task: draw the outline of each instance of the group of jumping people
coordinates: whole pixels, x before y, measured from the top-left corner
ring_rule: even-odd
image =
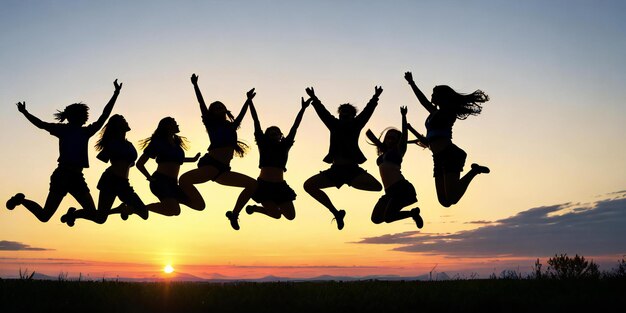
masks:
[[[179,126],[173,117],[162,118],[153,134],[139,143],[143,153],[139,155],[134,145],[126,139],[126,133],[132,129],[122,115],[110,115],[123,85],[114,80],[114,92],[98,120],[86,126],[89,107],[82,103],[74,103],[54,115],[57,123],[44,122],[27,111],[25,102],[17,102],[17,109],[35,126],[48,132],[59,139],[58,166],[51,175],[49,193],[43,207],[20,192],[7,201],[6,206],[10,210],[21,204],[41,221],[46,222],[54,215],[64,197],[69,193],[76,199],[82,209],[70,208],[60,221],[72,227],[77,219],[86,219],[101,224],[107,221],[109,215],[118,214],[125,220],[133,213],[146,220],[151,212],[173,217],[181,213],[181,204],[195,210],[205,210],[206,203],[195,185],[211,181],[227,186],[242,188],[232,211],[227,211],[226,216],[232,228],[239,231],[239,215],[244,208],[247,214],[260,213],[276,219],[283,217],[292,221],[296,216],[294,204],[297,195],[284,179],[289,152],[294,143],[297,130],[307,109],[311,104],[330,133],[330,144],[328,152],[323,161],[330,164],[329,168],[307,179],[303,186],[305,191],[332,213],[339,230],[343,229],[346,212],[336,208],[323,189],[348,185],[362,191],[386,191],[375,205],[371,217],[373,223],[388,223],[409,218],[413,219],[418,229],[424,226],[419,207],[403,210],[417,202],[416,188],[402,175],[401,166],[409,142],[430,149],[433,155],[435,184],[440,205],[448,207],[458,202],[475,176],[482,173],[489,173],[489,168],[476,164],[461,178],[467,154],[452,142],[452,128],[456,120],[481,113],[482,104],[490,99],[483,91],[477,90],[469,94],[461,94],[446,85],[434,86],[430,101],[417,87],[410,72],[406,72],[404,76],[421,104],[429,113],[425,124],[426,134],[422,135],[406,122],[407,106],[400,107],[401,129],[389,127],[378,137],[369,129],[365,135],[376,148],[378,156],[376,160],[382,183],[359,166],[367,160],[358,145],[360,134],[374,112],[383,89],[377,86],[371,99],[359,114],[355,105],[346,103],[339,106],[337,117],[330,113],[318,98],[313,88],[306,88],[307,99],[301,98],[301,107],[287,136],[276,126],[271,126],[263,131],[253,100],[256,94],[254,87],[246,93],[246,99],[238,115],[234,116],[221,101],[214,101],[207,107],[198,84],[198,75],[192,74],[191,80],[199,105],[202,119],[210,140],[208,152],[201,157],[199,153],[192,157],[186,156],[187,139],[179,134]],[[249,147],[238,139],[237,131],[249,109],[254,123],[254,137],[259,150],[259,175],[257,179],[231,170],[230,163],[234,156],[243,156]],[[83,176],[83,169],[89,167],[88,140],[100,130],[100,136],[95,145],[98,159],[111,165],[103,172],[98,182],[99,195],[97,207]],[[149,181],[151,191],[160,202],[145,204],[130,185],[129,172],[134,165]],[[179,176],[180,166],[185,162],[197,162],[197,167]],[[152,174],[144,167],[149,159],[154,159],[158,166]],[[122,202],[119,206],[112,208],[116,197]],[[408,132],[416,136],[414,140],[408,140]],[[251,198],[257,205],[246,205]]]

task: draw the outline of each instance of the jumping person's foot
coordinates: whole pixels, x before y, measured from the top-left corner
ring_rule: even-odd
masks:
[[[334,219],[336,220],[338,229],[341,230],[344,228],[344,218],[346,214],[345,210],[340,210],[336,212],[338,213],[334,213]]]
[[[250,215],[258,211],[254,210],[259,206],[253,205],[249,205],[247,206],[246,206],[245,210],[248,215]]]
[[[421,229],[424,225],[424,223],[422,218],[420,215],[420,211],[419,207],[415,207],[409,212],[411,212],[411,216],[414,221],[415,222],[418,229]]]
[[[238,215],[235,215],[234,212],[230,211],[226,211],[226,216],[230,222],[231,227],[235,230],[239,230],[240,228],[239,224],[238,223]]]
[[[471,165],[471,169],[475,171],[480,174],[485,173],[485,174],[490,173],[490,169],[488,167],[479,165],[475,163],[474,163]]]
[[[71,227],[74,226],[75,222],[75,218],[74,213],[75,213],[77,209],[73,207],[70,207],[65,215],[61,216],[61,222],[66,224]]]
[[[6,202],[6,206],[8,210],[13,210],[17,205],[21,205],[24,199],[25,199],[25,195],[21,193],[17,193],[16,195],[12,197]]]

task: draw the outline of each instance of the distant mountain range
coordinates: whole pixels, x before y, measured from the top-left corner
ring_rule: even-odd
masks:
[[[433,274],[433,278],[428,274],[416,276],[380,275],[358,276],[338,276],[324,275],[308,278],[292,278],[275,276],[271,275],[259,278],[240,278],[225,276],[218,273],[212,273],[207,275],[208,279],[185,273],[177,272],[169,274],[164,274],[160,272],[153,272],[151,273],[146,273],[144,277],[135,278],[123,277],[105,277],[101,279],[94,279],[91,277],[81,277],[82,280],[91,280],[96,281],[100,280],[113,281],[138,282],[161,282],[165,281],[188,282],[207,282],[212,283],[247,282],[295,282],[318,281],[359,281],[370,280],[393,281],[418,281],[439,280],[450,280],[450,276],[444,272]],[[77,277],[71,277],[51,276],[39,273],[35,273],[32,279],[39,280],[66,280],[75,281],[80,279]]]

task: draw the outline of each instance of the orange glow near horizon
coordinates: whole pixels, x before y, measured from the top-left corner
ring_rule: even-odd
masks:
[[[168,264],[164,267],[163,271],[167,274],[170,274],[174,272],[174,267],[173,269],[172,265]]]

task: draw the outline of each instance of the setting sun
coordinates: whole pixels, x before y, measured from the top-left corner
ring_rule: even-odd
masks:
[[[169,264],[165,266],[163,270],[165,273],[169,274],[173,272],[174,272],[174,268]]]

